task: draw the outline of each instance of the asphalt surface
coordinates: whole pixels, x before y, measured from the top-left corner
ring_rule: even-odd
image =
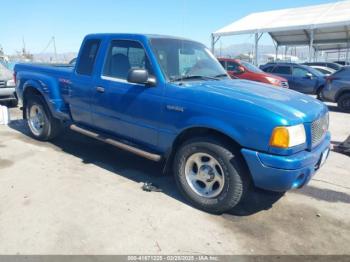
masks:
[[[257,190],[248,202],[227,214],[216,216],[198,210],[190,206],[178,193],[172,176],[163,176],[159,165],[78,134],[68,131],[53,142],[45,143],[36,141],[29,137],[19,109],[11,109],[12,123],[8,126],[0,126],[0,254],[217,254],[350,254],[350,159],[348,155],[335,152],[331,152],[329,159],[307,187],[300,190],[291,191],[284,195]],[[334,106],[330,105],[330,126],[333,144],[337,145],[350,135],[350,114],[338,112]],[[163,192],[146,192],[141,189],[143,182],[154,182]]]

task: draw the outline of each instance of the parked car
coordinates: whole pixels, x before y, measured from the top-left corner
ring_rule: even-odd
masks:
[[[252,186],[274,191],[285,191],[305,185],[325,161],[329,153],[330,137],[328,130],[328,109],[323,103],[313,98],[293,91],[251,81],[232,80],[211,52],[202,44],[181,38],[151,35],[125,34],[93,34],[84,38],[75,68],[26,64],[16,64],[15,69],[18,93],[24,104],[23,114],[32,136],[39,140],[51,140],[62,131],[63,122],[73,130],[154,161],[162,161],[165,171],[172,169],[179,189],[188,200],[197,207],[210,212],[220,213],[232,209],[248,195]]]
[[[288,88],[288,81],[284,78],[275,75],[269,74],[263,71],[259,68],[247,62],[236,59],[224,58],[218,58],[219,61],[223,66],[231,77],[250,80],[269,84],[280,87]]]
[[[321,91],[325,84],[325,75],[316,70],[308,66],[294,63],[269,63],[260,67],[261,69],[266,72],[278,75],[287,79],[289,84],[289,88],[306,94],[315,94],[319,97]]]
[[[322,92],[322,98],[327,101],[336,102],[341,110],[348,112],[350,112],[350,67],[347,66],[336,72],[327,78],[326,85]]]
[[[337,71],[338,70],[339,70],[344,66],[340,64],[335,62],[307,62],[305,63],[304,64],[304,65],[313,66],[321,66],[331,68]]]
[[[9,105],[13,107],[17,106],[18,102],[18,101],[15,89],[15,80],[14,82],[12,71],[7,68],[1,63],[0,64],[0,102],[4,102],[9,103]]]
[[[337,71],[331,68],[321,66],[317,66],[311,65],[309,66],[315,69],[321,73],[327,76],[331,75],[332,74]]]

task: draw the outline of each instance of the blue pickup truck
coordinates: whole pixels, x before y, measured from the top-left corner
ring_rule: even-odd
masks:
[[[180,191],[196,207],[210,212],[221,213],[231,209],[243,200],[254,186],[268,190],[284,192],[305,185],[325,161],[329,153],[330,137],[328,130],[328,109],[322,102],[294,91],[277,88],[270,85],[244,80],[230,79],[224,69],[208,49],[200,43],[180,38],[155,35],[123,34],[94,34],[87,36],[84,40],[74,67],[22,64],[15,65],[16,86],[18,95],[23,102],[23,116],[26,120],[31,134],[34,138],[46,141],[54,138],[66,127],[154,161],[161,161],[164,165],[164,171],[172,171]]]

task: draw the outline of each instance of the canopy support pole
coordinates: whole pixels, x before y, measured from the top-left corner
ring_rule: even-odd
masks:
[[[273,39],[273,43],[275,47],[275,55],[274,62],[276,62],[278,57],[279,45],[279,43]]]
[[[220,36],[216,37],[215,36],[213,33],[211,36],[211,50],[214,55],[216,54],[214,54],[215,50],[215,45],[220,38]]]
[[[313,49],[312,51],[314,40],[314,30],[311,30],[309,36],[309,41],[310,39],[309,46],[309,62],[312,62],[313,60],[313,53],[312,55],[313,51],[312,53]]]
[[[350,40],[350,35],[348,30],[350,29],[347,27],[346,26],[347,32],[347,43],[346,54],[346,58],[345,60],[348,64],[350,62],[349,60],[349,56]]]
[[[260,39],[263,34],[262,32],[259,36],[259,33],[255,33],[255,42],[254,46],[255,50],[254,55],[254,63],[257,67],[258,65],[258,54],[259,56],[258,49],[258,44]]]

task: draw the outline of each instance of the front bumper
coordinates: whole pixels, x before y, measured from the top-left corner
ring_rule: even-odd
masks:
[[[15,91],[15,87],[3,87],[5,88],[0,88],[0,100],[11,100],[16,99]]]
[[[322,143],[311,151],[303,151],[290,156],[271,155],[247,149],[243,149],[241,150],[249,168],[255,186],[264,189],[274,191],[286,191],[290,189],[301,187],[308,183],[319,167],[321,157],[330,147],[330,135],[328,131]]]

